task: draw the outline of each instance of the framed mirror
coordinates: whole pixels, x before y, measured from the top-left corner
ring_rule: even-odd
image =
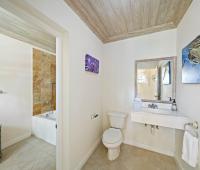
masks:
[[[135,69],[136,67],[135,74],[135,97],[137,97],[141,98],[143,102],[150,102],[167,103],[171,103],[171,99],[175,99],[176,81],[176,57],[166,57],[164,58],[149,59],[143,60],[137,60],[136,62]]]

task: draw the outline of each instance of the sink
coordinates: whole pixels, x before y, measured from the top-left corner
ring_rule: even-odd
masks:
[[[179,129],[183,130],[184,128],[185,123],[186,123],[190,122],[189,118],[185,116],[178,112],[174,112],[170,110],[161,109],[157,109],[143,108],[142,110],[137,112],[133,112],[131,115],[131,119],[133,122],[156,125],[169,128]]]
[[[162,114],[177,114],[177,112],[174,112],[168,109],[158,109],[146,108],[142,108],[142,111],[145,112],[151,113]]]

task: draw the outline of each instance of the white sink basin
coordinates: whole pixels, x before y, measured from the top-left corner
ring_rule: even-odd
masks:
[[[184,116],[179,113],[167,110],[151,109],[147,108],[149,109],[144,109],[141,111],[132,113],[131,118],[132,121],[135,122],[139,123],[156,125],[170,128],[179,129],[184,129],[184,124],[190,122],[189,118]]]
[[[143,108],[142,111],[145,112],[150,113],[163,114],[177,114],[177,112],[174,112],[170,110],[166,109],[157,109],[147,108]]]

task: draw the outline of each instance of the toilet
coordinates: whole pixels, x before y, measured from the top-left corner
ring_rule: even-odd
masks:
[[[108,150],[108,159],[110,160],[114,160],[119,156],[120,152],[120,145],[122,144],[123,140],[123,136],[122,129],[124,128],[125,122],[127,115],[128,114],[117,112],[110,112],[112,113],[108,113],[110,124],[111,127],[109,129],[105,130],[103,134],[102,141],[104,145]]]

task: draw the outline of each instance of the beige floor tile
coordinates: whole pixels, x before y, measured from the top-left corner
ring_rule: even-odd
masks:
[[[3,150],[3,158],[1,163],[0,164],[0,170],[56,170],[56,147],[41,140],[35,137],[31,137],[18,143]]]
[[[175,161],[173,157],[166,156],[161,154],[142,149],[128,145],[122,145],[121,147],[121,151],[120,155],[117,159],[113,161],[109,161],[107,158],[107,149],[102,145],[104,144],[100,144],[96,150],[92,155],[85,165],[82,169],[83,170],[178,170],[178,168]]]

